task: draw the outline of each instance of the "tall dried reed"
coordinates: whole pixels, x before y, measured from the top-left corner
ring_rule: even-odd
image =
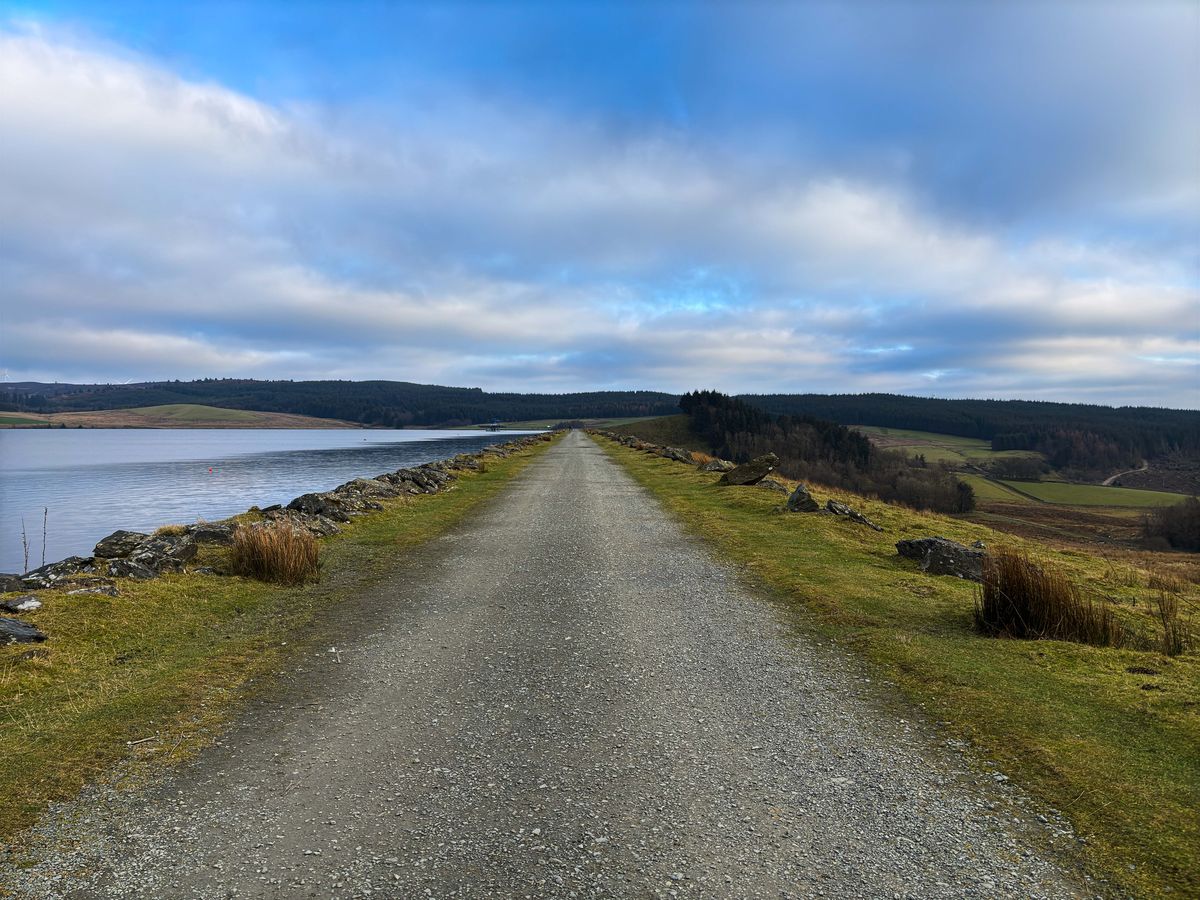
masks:
[[[295,586],[319,578],[318,546],[316,539],[308,532],[289,525],[276,524],[272,526],[254,526],[238,528],[229,551],[230,564],[234,574],[246,576],[257,580]]]
[[[1122,646],[1131,642],[1132,636],[1105,604],[1094,602],[1080,592],[1079,588],[1062,573],[1036,564],[1025,553],[1003,548],[985,557],[982,586],[977,596],[975,615],[976,626],[983,634],[1024,639],[1054,639],[1101,646]]]

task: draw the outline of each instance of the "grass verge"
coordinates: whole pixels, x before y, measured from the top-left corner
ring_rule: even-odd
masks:
[[[959,579],[927,576],[894,552],[898,539],[936,534],[968,543],[977,539],[1012,547],[1057,568],[1110,605],[1127,626],[1153,636],[1156,608],[1145,585],[1149,573],[1124,571],[1083,551],[1057,551],[957,519],[915,512],[835,491],[817,489],[817,495],[848,501],[887,530],[881,535],[841,518],[772,513],[781,495],[756,488],[718,488],[714,476],[598,438],[600,445],[692,530],[783,597],[803,605],[819,629],[869,658],[932,718],[943,722],[1047,805],[1066,813],[1087,841],[1085,852],[1094,867],[1122,888],[1140,896],[1195,896],[1200,894],[1200,678],[1200,658],[1062,642],[995,639],[974,632],[975,588]],[[1179,598],[1192,609],[1200,598],[1194,583]]]
[[[464,472],[449,492],[387,500],[383,511],[353,520],[340,534],[321,542],[322,582],[289,588],[243,578],[181,575],[141,582],[121,581],[121,596],[43,594],[44,608],[21,616],[51,636],[46,644],[0,646],[0,842],[7,841],[35,820],[48,803],[73,796],[83,784],[116,762],[133,757],[175,761],[198,747],[213,727],[228,716],[252,679],[278,669],[281,657],[294,648],[316,611],[337,601],[341,593],[370,581],[400,552],[442,534],[491,497],[550,444],[544,442],[506,458],[490,457],[485,473]]]

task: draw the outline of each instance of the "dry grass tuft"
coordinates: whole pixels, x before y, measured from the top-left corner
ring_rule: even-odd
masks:
[[[162,526],[153,533],[158,537],[179,536],[187,533],[187,527],[179,524]]]
[[[1025,552],[1002,548],[985,557],[982,587],[977,596],[975,619],[978,630],[987,635],[1025,639],[1045,639],[1069,641],[1097,646],[1125,646],[1132,637],[1106,604],[1092,602],[1064,573],[1035,564]]]
[[[236,574],[262,581],[288,585],[298,585],[319,578],[318,545],[312,533],[287,525],[240,527],[236,532],[229,552],[231,569]]]
[[[1168,656],[1178,656],[1192,648],[1193,637],[1189,623],[1180,616],[1178,597],[1173,593],[1162,591],[1156,596],[1156,612],[1162,635],[1162,652]]]
[[[1170,572],[1155,570],[1150,573],[1148,580],[1149,589],[1174,594],[1184,593],[1185,584],[1182,578]]]

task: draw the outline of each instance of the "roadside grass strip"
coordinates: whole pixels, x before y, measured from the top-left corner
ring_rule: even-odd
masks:
[[[169,575],[149,581],[119,580],[120,597],[37,592],[45,606],[20,616],[50,636],[46,644],[0,646],[0,849],[52,802],[72,797],[84,784],[118,761],[134,758],[170,764],[200,749],[249,692],[251,682],[278,670],[283,658],[305,642],[314,615],[349,593],[370,585],[399,553],[441,535],[501,489],[552,442],[542,442],[506,457],[489,456],[484,472],[463,471],[449,491],[382,501],[385,510],[353,519],[340,534],[320,541],[321,582],[290,588],[244,578],[193,574]],[[206,565],[228,549],[208,546],[194,564]]]
[[[894,544],[899,539],[939,535],[968,544],[981,538],[990,548],[1007,546],[1065,574],[1095,601],[1109,605],[1123,626],[1156,640],[1154,572],[1115,566],[1085,551],[1059,551],[955,518],[921,513],[809,484],[817,498],[846,501],[886,529],[881,535],[841,517],[775,512],[784,495],[754,487],[718,488],[716,476],[597,437],[597,442],[690,529],[785,602],[798,604],[801,620],[865,656],[932,720],[946,723],[951,737],[970,742],[981,765],[1002,770],[1049,808],[1065,813],[1085,840],[1084,855],[1099,874],[1136,896],[1200,896],[1200,658],[1194,650],[1173,658],[1156,651],[1096,647],[1062,641],[1001,639],[982,636],[974,630],[975,585],[955,578],[927,576],[914,563],[897,557]],[[1190,628],[1200,624],[1200,588],[1179,582],[1180,607],[1191,611]]]

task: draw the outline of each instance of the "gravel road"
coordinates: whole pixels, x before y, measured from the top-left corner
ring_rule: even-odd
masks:
[[[256,700],[215,746],[137,793],[96,787],[39,825],[32,867],[0,871],[18,896],[41,897],[753,897],[1071,897],[1095,894],[1048,849],[1072,838],[1026,809],[1014,791],[976,770],[841,651],[803,634],[784,608],[750,590],[681,528],[585,435],[575,431],[532,463],[497,500],[446,537],[403,560],[370,593],[345,600],[329,617],[338,653],[324,647],[297,654],[268,696]]]

